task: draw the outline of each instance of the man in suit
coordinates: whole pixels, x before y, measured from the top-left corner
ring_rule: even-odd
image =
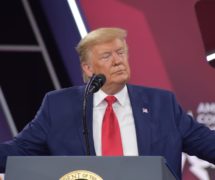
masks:
[[[89,130],[90,155],[133,156],[156,155],[163,156],[167,161],[168,165],[179,179],[181,176],[181,153],[185,152],[191,155],[195,155],[210,162],[215,163],[215,132],[210,130],[203,125],[198,123],[185,113],[178,104],[173,94],[168,91],[127,84],[130,77],[130,69],[128,61],[128,48],[126,42],[126,31],[119,28],[100,28],[89,33],[85,38],[81,40],[77,47],[84,76],[86,81],[94,74],[104,74],[106,78],[106,82],[102,88],[93,95],[89,96],[87,114],[87,122]],[[86,155],[86,149],[83,135],[82,114],[82,105],[85,88],[85,86],[78,86],[47,93],[39,110],[34,119],[13,140],[0,145],[0,169],[3,171],[6,161],[7,155]],[[114,119],[110,125],[106,119]],[[114,100],[111,105],[107,97]]]

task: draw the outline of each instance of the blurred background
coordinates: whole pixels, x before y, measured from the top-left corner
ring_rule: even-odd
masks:
[[[127,29],[128,33],[129,57],[132,76],[129,83],[166,89],[173,91],[183,108],[198,121],[205,124],[215,130],[215,87],[214,83],[215,75],[215,26],[213,22],[215,18],[215,0],[165,0],[161,1],[153,0],[111,0],[107,1],[95,0],[91,1],[81,0],[16,0],[2,0],[0,4],[0,142],[11,139],[15,135],[35,116],[45,94],[49,91],[83,84],[79,60],[75,48],[80,39],[90,30],[101,27],[108,27],[115,26]],[[215,170],[214,166],[195,157],[191,157],[184,154],[182,168],[184,179],[191,180],[206,180],[215,179]]]

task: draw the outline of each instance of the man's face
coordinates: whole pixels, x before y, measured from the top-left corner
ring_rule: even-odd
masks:
[[[88,68],[83,68],[85,72],[88,76],[92,76],[93,72],[95,74],[104,74],[106,78],[106,82],[104,86],[105,87],[121,85],[122,86],[123,85],[129,80],[130,76],[130,69],[128,61],[128,57],[127,48],[125,43],[126,42],[119,39],[114,39],[114,40],[104,43],[93,46],[89,55],[89,58],[87,64]]]

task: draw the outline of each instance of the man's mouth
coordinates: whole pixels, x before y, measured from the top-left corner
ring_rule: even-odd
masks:
[[[112,74],[114,74],[121,75],[119,74],[123,74],[127,71],[125,70],[118,70]]]

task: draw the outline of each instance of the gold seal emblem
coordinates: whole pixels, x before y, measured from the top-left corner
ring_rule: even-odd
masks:
[[[60,180],[103,180],[100,176],[92,172],[84,170],[77,170],[66,174],[59,179]]]

